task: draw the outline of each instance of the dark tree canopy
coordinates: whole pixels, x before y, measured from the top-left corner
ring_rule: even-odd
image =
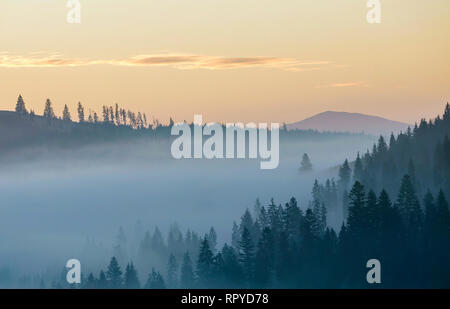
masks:
[[[311,171],[313,168],[312,164],[309,157],[307,153],[304,153],[302,157],[302,159],[300,167],[300,171],[306,172],[307,171]]]

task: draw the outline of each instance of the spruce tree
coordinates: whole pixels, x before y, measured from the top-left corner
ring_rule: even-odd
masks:
[[[385,154],[387,153],[388,149],[388,147],[383,137],[384,136],[380,136],[378,141],[377,150],[378,155],[383,159]]]
[[[115,105],[115,115],[116,125],[120,125],[121,123],[120,116],[119,107],[117,103]]]
[[[114,111],[112,106],[111,105],[108,109],[109,118],[109,122],[112,124],[114,124]]]
[[[112,257],[106,273],[106,277],[108,281],[108,285],[110,288],[117,289],[122,287],[122,272],[116,258]]]
[[[351,173],[351,169],[349,165],[347,158],[344,162],[344,164],[340,167],[339,172],[339,183],[341,190],[345,190],[348,188],[350,181]]]
[[[428,190],[424,198],[423,203],[425,211],[424,228],[425,236],[427,240],[427,242],[435,242],[434,238],[436,233],[437,222],[438,218],[437,213],[435,202],[432,193]]]
[[[211,227],[208,234],[208,239],[210,250],[214,253],[216,252],[217,240],[217,235],[215,230],[214,227]]]
[[[270,222],[269,221],[268,214],[265,207],[263,206],[262,206],[259,213],[258,218],[259,225],[261,228],[262,229],[269,226]]]
[[[261,206],[262,208],[260,201],[258,197],[255,202],[254,209],[253,208],[254,218],[257,219],[261,213]]]
[[[323,201],[324,199],[322,189],[320,184],[319,186],[319,183],[317,179],[316,178],[313,185],[312,192],[313,202],[317,202],[319,203]]]
[[[139,289],[140,287],[140,283],[138,277],[137,272],[133,264],[133,262],[127,264],[124,277],[124,287],[127,289]]]
[[[109,114],[109,110],[107,106],[103,106],[102,109],[103,123],[105,123],[105,124],[110,122]]]
[[[264,228],[260,239],[258,243],[255,259],[255,284],[260,288],[268,288],[272,283],[274,279],[274,257],[275,245],[272,233],[269,227]]]
[[[420,227],[422,216],[422,214],[420,206],[413,184],[409,175],[405,175],[402,180],[396,204],[400,212],[403,221],[406,227],[412,231],[413,230],[417,232]]]
[[[244,287],[244,274],[237,255],[236,250],[232,247],[225,244],[221,250],[221,254],[223,262],[223,267],[224,281],[229,287],[236,288],[240,288]]]
[[[153,268],[150,274],[149,275],[146,283],[145,286],[146,289],[165,289],[166,287],[164,280],[160,273],[158,272]]]
[[[378,202],[377,196],[373,190],[369,190],[366,201],[366,211],[364,212],[366,217],[366,229],[367,236],[366,234],[367,239],[366,244],[367,242],[369,248],[374,249],[379,243],[379,234],[381,227],[381,216],[382,216]]]
[[[397,208],[392,207],[392,203],[387,192],[384,190],[382,190],[378,198],[377,204],[380,214],[380,220],[379,234],[382,252],[392,252],[399,240],[400,234],[401,221],[399,213]]]
[[[21,115],[26,115],[28,113],[26,108],[25,105],[24,101],[21,95],[19,95],[16,105],[15,109],[16,113],[20,114]]]
[[[90,289],[95,289],[97,286],[96,281],[93,274],[92,275],[92,271],[89,275],[85,285],[85,288]]]
[[[170,254],[167,267],[167,284],[169,288],[177,288],[178,284],[178,264],[174,255]]]
[[[437,221],[437,225],[438,233],[440,233],[445,240],[446,238],[449,242],[450,240],[450,219],[449,206],[448,202],[445,197],[444,192],[440,190],[437,197],[436,202]]]
[[[67,121],[71,121],[71,117],[67,104],[65,104],[64,107],[62,115],[62,120]]]
[[[197,269],[197,276],[200,287],[206,288],[211,287],[213,273],[212,275],[213,261],[213,254],[209,247],[209,243],[206,236],[205,236],[201,243],[200,251],[198,257],[196,271]]]
[[[247,283],[250,284],[253,278],[254,264],[254,247],[252,239],[250,233],[246,227],[244,227],[241,236],[240,247],[240,251],[239,253],[240,257],[240,261],[243,268]]]
[[[303,215],[302,212],[298,206],[296,199],[293,196],[286,205],[285,210],[283,214],[283,221],[286,232],[289,238],[298,239],[299,235],[302,218]]]
[[[309,157],[307,153],[304,153],[302,157],[302,160],[300,166],[300,171],[304,172],[311,171],[313,168],[312,164]]]
[[[85,117],[84,108],[81,103],[82,102],[78,102],[77,110],[78,114],[79,123],[83,123],[85,121]],[[92,116],[90,115],[88,116],[92,118]],[[91,120],[90,122],[92,122]]]
[[[240,235],[242,238],[242,234],[245,227],[248,231],[253,242],[254,243],[256,242],[258,237],[259,237],[259,232],[256,227],[255,227],[253,218],[248,208],[245,212],[244,214],[241,218],[241,222],[239,228]]]
[[[97,287],[100,289],[104,289],[108,288],[108,282],[105,274],[103,270],[101,270],[99,274],[99,278],[97,283]]]
[[[51,99],[47,99],[45,105],[43,116],[45,118],[49,120],[50,120],[56,117],[55,116],[53,109],[52,104],[50,100]]]
[[[365,193],[364,186],[356,180],[349,194],[349,202],[348,217],[347,222],[348,232],[354,237],[359,239],[362,235],[366,227],[365,224]]]
[[[354,181],[360,181],[360,183],[363,179],[363,176],[364,172],[363,167],[362,160],[361,160],[359,152],[357,153],[357,157],[354,165],[353,178]]]
[[[180,279],[181,287],[184,288],[193,288],[195,283],[195,279],[193,267],[189,252],[186,251],[183,257],[183,262],[181,268],[181,274]]]
[[[235,221],[233,221],[232,234],[231,245],[232,243],[233,248],[238,249],[239,247],[240,235],[239,228]]]
[[[278,209],[275,203],[273,198],[271,198],[270,203],[268,207],[268,213],[270,225],[273,231],[277,231],[280,229],[281,229],[282,222],[281,221],[281,215],[278,211]]]
[[[390,136],[389,146],[389,150],[392,151],[393,151],[396,144],[396,140],[394,135],[392,132]]]

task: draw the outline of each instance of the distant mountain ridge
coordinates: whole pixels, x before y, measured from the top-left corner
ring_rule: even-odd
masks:
[[[387,119],[381,117],[357,113],[340,112],[332,111],[326,111],[300,121],[286,125],[289,130],[311,130],[337,132],[366,133],[365,134],[377,135],[381,134],[386,135],[393,133],[396,134],[402,131],[406,131],[410,124],[400,122]]]

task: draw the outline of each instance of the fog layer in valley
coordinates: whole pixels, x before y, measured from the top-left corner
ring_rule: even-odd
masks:
[[[257,198],[266,206],[273,197],[276,204],[287,202],[292,196],[296,197],[302,209],[307,207],[314,178],[322,179],[336,177],[337,171],[335,167],[347,158],[354,158],[358,151],[365,152],[375,141],[374,137],[359,135],[331,135],[326,139],[285,139],[280,146],[280,164],[276,170],[263,170],[259,168],[260,159],[252,160],[237,159],[227,160],[185,159],[177,160],[154,154],[170,152],[169,143],[137,141],[124,143],[120,142],[62,150],[33,148],[10,154],[2,159],[0,175],[0,269],[3,274],[14,273],[13,277],[23,274],[60,271],[68,259],[77,258],[92,271],[105,264],[112,255],[119,227],[123,227],[128,243],[137,246],[146,230],[152,231],[157,225],[165,235],[171,223],[177,223],[183,233],[189,228],[203,236],[212,225],[216,230],[219,243],[230,242],[230,233],[233,221],[238,221],[246,208],[252,210]],[[301,174],[298,170],[303,152],[308,154],[315,169],[311,172]],[[339,227],[340,223],[331,213],[328,219],[331,226]],[[129,252],[128,257],[133,260],[134,252]],[[88,249],[95,243],[96,250]]]

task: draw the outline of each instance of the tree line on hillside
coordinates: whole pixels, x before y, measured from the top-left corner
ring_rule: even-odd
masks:
[[[115,106],[103,106],[102,109],[101,120],[97,112],[90,110],[86,118],[85,107],[78,101],[77,108],[78,123],[88,123],[95,124],[101,122],[105,124],[109,124],[119,126],[128,126],[135,129],[143,129],[152,126],[156,127],[161,125],[158,120],[154,119],[152,124],[149,125],[146,114],[139,112],[136,113],[132,111],[121,108],[116,102]],[[67,104],[65,104],[62,112],[61,117],[56,116],[50,99],[47,99],[44,106],[43,117],[48,120],[59,119],[65,121],[72,121],[72,117]],[[34,110],[28,111],[25,105],[25,103],[21,95],[19,95],[15,108],[16,113],[24,116],[29,115],[31,118],[35,116]]]
[[[86,125],[97,130],[105,130],[126,129],[130,128],[134,131],[156,131],[151,133],[155,136],[164,137],[170,137],[170,131],[175,123],[171,116],[168,124],[164,125],[157,118],[153,118],[151,123],[145,113],[131,111],[121,107],[117,103],[113,106],[102,106],[102,111],[99,115],[96,111],[89,109],[87,112],[85,107],[78,101],[77,108],[77,123],[86,129]],[[324,140],[337,137],[358,136],[364,136],[360,133],[321,132],[313,130],[288,130],[285,125],[280,128],[280,136],[287,139],[294,138],[302,138],[318,140]],[[64,105],[60,118],[56,115],[51,100],[47,99],[44,106],[42,117],[47,120],[47,124],[55,126],[55,118],[64,122],[73,124],[73,118],[71,113],[67,104]],[[36,115],[34,109],[27,110],[23,97],[19,95],[15,108],[15,112],[29,119],[34,119]],[[195,126],[191,123],[191,129]]]
[[[340,167],[338,181],[328,180],[324,185],[314,182],[312,195],[313,200],[304,212],[293,197],[286,205],[276,205],[273,200],[266,208],[257,201],[253,218],[248,209],[242,217],[240,225],[233,224],[231,245],[225,244],[217,253],[207,234],[201,241],[194,268],[188,251],[179,267],[175,255],[170,255],[167,270],[168,287],[204,287],[208,288],[235,287],[281,288],[286,287],[302,288],[351,287],[356,288],[369,286],[365,278],[367,260],[374,258],[380,260],[383,268],[383,280],[381,286],[394,288],[407,287],[438,288],[450,287],[450,217],[447,199],[450,181],[450,145],[448,137],[450,126],[450,107],[447,103],[443,116],[428,122],[424,120],[412,130],[391,137],[388,146],[381,136],[376,146],[362,158],[358,155],[351,169],[348,160]],[[341,207],[344,219],[339,233],[327,226],[327,211]]]
[[[224,244],[220,250],[216,249],[216,238],[208,234],[199,239],[197,252],[189,251],[173,253],[165,245],[153,250],[152,255],[163,247],[168,261],[162,273],[153,268],[141,284],[137,269],[131,261],[127,262],[123,272],[116,257],[112,257],[105,271],[100,271],[97,277],[91,272],[83,280],[80,288],[364,288],[370,286],[366,281],[366,261],[375,258],[381,261],[382,269],[382,281],[380,288],[448,288],[450,284],[450,268],[447,262],[450,257],[450,219],[448,202],[442,190],[435,196],[428,191],[423,202],[419,202],[409,175],[404,175],[396,200],[392,202],[387,192],[383,189],[378,196],[371,190],[366,190],[362,184],[356,181],[348,194],[349,206],[347,219],[337,234],[333,228],[327,227],[327,209],[317,203],[303,212],[293,197],[284,206],[276,205],[273,200],[268,206],[255,205],[255,212],[259,210],[259,215],[252,215],[248,209],[242,217],[239,225],[233,224],[231,244]]]
[[[322,184],[315,181],[312,194],[313,199],[305,209],[299,206],[295,197],[283,205],[270,201],[269,205],[263,205],[257,200],[253,213],[246,209],[239,224],[234,223],[231,232],[231,242],[217,249],[217,236],[213,228],[203,238],[189,231],[185,236],[174,228],[166,245],[158,231],[146,234],[140,244],[141,259],[139,265],[132,262],[129,256],[123,253],[126,241],[122,235],[113,257],[105,271],[100,271],[97,276],[91,273],[82,281],[81,288],[257,288],[365,288],[371,286],[366,282],[367,260],[377,259],[381,262],[382,282],[376,287],[389,288],[450,288],[450,216],[448,198],[450,170],[450,145],[448,136],[450,127],[450,107],[447,103],[443,116],[428,122],[424,120],[413,129],[390,139],[389,146],[381,136],[372,150],[362,157],[358,155],[354,162],[345,161],[339,170],[337,181],[331,179]],[[142,271],[148,276],[139,278],[138,269],[144,269],[141,265],[157,256],[165,265]],[[342,225],[337,229],[330,226],[329,213],[339,211],[342,215]],[[126,265],[124,274],[120,265]]]

